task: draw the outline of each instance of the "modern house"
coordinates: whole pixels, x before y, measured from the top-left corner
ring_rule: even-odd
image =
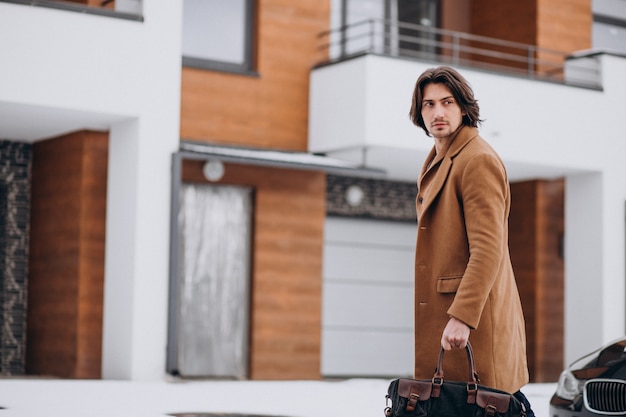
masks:
[[[85,378],[152,380],[171,374],[186,378],[308,379],[341,377],[410,375],[413,367],[413,247],[415,240],[415,179],[433,141],[408,121],[413,83],[423,70],[440,64],[457,67],[473,86],[481,108],[481,135],[497,149],[507,166],[512,190],[510,248],[527,321],[529,362],[533,382],[554,381],[565,363],[626,332],[626,134],[619,124],[626,111],[626,0],[537,0],[517,2],[490,0],[178,0],[0,0],[0,254],[2,273],[0,280],[0,374]]]

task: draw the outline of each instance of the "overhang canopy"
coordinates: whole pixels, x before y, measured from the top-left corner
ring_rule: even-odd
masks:
[[[218,159],[224,162],[230,162],[243,164],[318,171],[323,171],[335,175],[375,178],[381,178],[386,176],[386,171],[381,169],[363,166],[356,163],[306,152],[293,152],[259,149],[236,147],[203,143],[181,139],[180,150],[177,154],[184,159],[208,160],[213,159]]]

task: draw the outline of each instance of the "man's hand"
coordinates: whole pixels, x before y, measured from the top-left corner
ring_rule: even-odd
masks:
[[[470,334],[470,327],[461,321],[451,316],[442,334],[441,344],[444,350],[448,351],[454,348],[465,348]]]

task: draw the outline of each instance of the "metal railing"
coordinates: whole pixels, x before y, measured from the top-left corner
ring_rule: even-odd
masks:
[[[333,63],[368,53],[433,61],[454,65],[459,65],[517,75],[533,79],[545,80],[574,85],[596,88],[600,88],[600,76],[599,65],[589,65],[588,61],[574,71],[568,70],[577,63],[570,59],[570,53],[539,47],[533,45],[425,26],[417,24],[379,19],[370,19],[320,33],[318,65]],[[567,76],[568,73],[576,73],[575,80]]]

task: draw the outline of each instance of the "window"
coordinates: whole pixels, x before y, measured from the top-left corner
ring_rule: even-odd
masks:
[[[592,31],[592,45],[594,49],[610,52],[615,52],[623,54],[626,53],[626,20],[614,19],[609,18],[595,14]]]
[[[399,40],[398,45],[400,49],[405,51],[405,54],[409,52],[428,53],[432,54],[436,52],[436,34],[428,29],[439,26],[438,18],[439,0],[423,0],[419,1],[411,0],[397,0],[397,7],[398,21],[401,22],[420,25],[422,27],[399,27],[397,36],[401,39],[410,39],[410,41]]]
[[[611,1],[601,0],[593,0],[592,4],[593,16],[592,39],[592,48],[609,52],[626,53],[626,0],[615,0]]]
[[[183,65],[192,67],[234,72],[253,73],[253,53],[252,40],[254,32],[254,0],[183,0],[183,20],[182,43]]]
[[[403,55],[428,52],[434,52],[433,40],[435,35],[428,29],[438,26],[439,0],[333,0],[335,5],[332,18],[334,27],[348,27],[339,34],[340,39],[333,42],[339,44],[340,50],[334,49],[330,51],[333,58],[338,55],[347,55],[363,51],[370,51],[391,54],[398,54],[401,50]]]

